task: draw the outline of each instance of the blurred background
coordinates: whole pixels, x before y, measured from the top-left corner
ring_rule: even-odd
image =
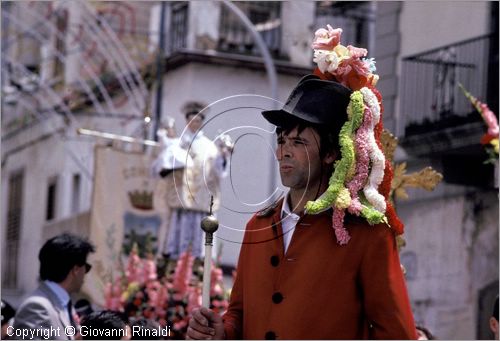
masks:
[[[101,134],[77,134],[79,129],[130,137],[139,140],[155,140],[158,127],[172,117],[179,136],[185,123],[181,108],[189,99],[211,103],[204,131],[212,139],[222,132],[229,132],[235,142],[230,181],[222,182],[222,206],[218,214],[221,226],[217,240],[221,266],[229,276],[236,263],[244,226],[249,217],[283,193],[273,155],[273,129],[260,117],[260,112],[280,105],[300,78],[313,70],[311,42],[317,29],[329,25],[343,28],[341,43],[366,48],[376,61],[379,90],[383,96],[385,126],[399,139],[394,162],[405,163],[409,173],[430,165],[444,176],[433,192],[409,188],[407,200],[396,199],[396,208],[406,227],[406,245],[400,252],[416,322],[425,325],[440,339],[485,339],[489,337],[488,319],[498,290],[499,244],[498,162],[484,163],[488,157],[480,141],[488,126],[458,87],[459,83],[498,114],[498,2],[476,1],[444,2],[256,1],[226,2],[216,1],[115,1],[2,1],[1,53],[1,198],[2,296],[15,306],[38,285],[38,250],[47,238],[66,230],[90,237],[96,167],[94,153],[95,146],[107,146],[155,157],[158,148],[111,139]],[[161,194],[155,194],[155,209],[163,215]],[[267,49],[264,53],[252,32],[258,32]],[[250,27],[242,22],[241,13],[251,22]]]

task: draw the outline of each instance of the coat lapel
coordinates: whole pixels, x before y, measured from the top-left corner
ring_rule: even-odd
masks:
[[[45,294],[52,304],[56,312],[60,322],[63,328],[67,327],[65,326],[70,326],[71,324],[68,317],[66,307],[63,307],[57,296],[54,293],[46,284],[42,282],[40,286],[40,290]],[[64,330],[63,330],[61,334],[61,335],[65,335]],[[72,337],[67,337],[71,340],[75,339]]]
[[[283,230],[281,220],[282,222],[281,215],[281,210],[283,203],[283,197],[279,202],[276,208],[272,218],[272,229],[274,237],[274,246],[278,251],[282,258],[284,255]]]

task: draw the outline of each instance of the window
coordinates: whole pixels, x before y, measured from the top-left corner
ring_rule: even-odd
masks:
[[[171,19],[169,37],[167,42],[169,51],[172,52],[180,49],[186,47],[186,38],[188,34],[188,2],[182,1],[175,1],[170,3],[171,15]]]
[[[79,212],[80,208],[81,185],[81,178],[80,174],[75,174],[73,175],[72,186],[72,203],[71,210],[72,214],[76,214]]]
[[[7,221],[6,238],[4,264],[3,286],[6,288],[15,288],[17,284],[18,251],[19,247],[20,234],[22,214],[23,192],[24,173],[22,170],[11,175],[9,179],[8,205],[7,212]]]
[[[54,219],[56,215],[57,191],[57,177],[54,177],[49,180],[47,194],[46,218],[47,221],[52,220]]]
[[[55,56],[54,73],[54,78],[64,75],[64,61],[63,59],[66,54],[66,45],[65,40],[67,28],[68,20],[68,11],[65,9],[61,9],[56,12],[55,19],[56,32],[55,45],[55,49],[58,55]]]

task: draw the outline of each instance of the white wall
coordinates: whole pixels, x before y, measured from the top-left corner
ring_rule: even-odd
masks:
[[[401,53],[403,57],[472,38],[488,33],[489,24],[489,1],[404,1],[400,15]]]
[[[314,30],[320,27],[314,27],[315,6],[317,5],[312,1],[285,1],[281,3],[282,9],[282,32],[281,47],[284,53],[288,55],[291,63],[301,65],[306,67],[311,66],[313,53],[311,46]]]

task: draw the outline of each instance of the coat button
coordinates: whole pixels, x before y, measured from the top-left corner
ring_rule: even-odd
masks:
[[[275,332],[271,331],[267,331],[269,332],[266,332],[265,337],[266,340],[274,340],[276,339],[276,335]]]
[[[275,255],[273,255],[270,259],[271,264],[273,267],[277,267],[279,264],[279,257]]]
[[[277,304],[281,303],[283,299],[283,295],[279,292],[277,292],[272,295],[272,301],[276,304]]]

